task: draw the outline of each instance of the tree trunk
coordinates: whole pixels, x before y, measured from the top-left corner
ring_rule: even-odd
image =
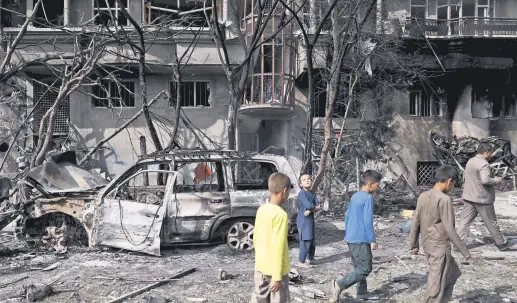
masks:
[[[308,87],[308,101],[307,108],[306,127],[304,143],[305,146],[303,156],[303,164],[301,173],[312,171],[312,148],[313,140],[312,142],[313,132],[314,103],[315,101],[315,86],[313,66],[312,58],[313,54],[313,48],[310,44],[307,47],[307,65]]]
[[[175,144],[178,148],[178,144],[176,140],[176,139],[179,127],[181,112],[181,105],[180,101],[181,97],[180,87],[181,81],[181,75],[179,70],[175,69],[174,72],[176,79],[177,79],[176,84],[176,92],[175,96],[170,97],[175,99],[175,111],[174,124],[168,149],[172,149]]]
[[[233,79],[228,79],[228,83],[230,94],[230,99],[228,113],[227,121],[228,145],[228,150],[236,150],[236,134],[237,112],[237,108],[238,96],[239,92],[235,90]]]

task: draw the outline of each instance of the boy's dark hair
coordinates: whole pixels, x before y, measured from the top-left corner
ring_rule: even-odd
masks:
[[[288,176],[282,173],[276,172],[278,173],[274,173],[269,177],[268,182],[268,188],[270,192],[274,194],[278,194],[282,192],[285,188],[289,189],[291,185],[291,182]]]
[[[301,178],[306,175],[312,176],[311,173],[305,172],[306,173],[302,173],[299,175],[298,182],[301,182]]]
[[[436,183],[443,183],[450,179],[452,179],[452,181],[457,182],[459,178],[458,177],[458,172],[454,167],[447,165],[445,165],[438,168],[435,173],[435,179]]]
[[[492,147],[489,143],[485,142],[483,142],[479,144],[477,148],[477,152],[478,154],[482,154],[488,152],[492,152]]]
[[[380,173],[374,170],[366,170],[361,176],[361,180],[360,185],[363,186],[369,183],[377,183],[381,181],[383,177]]]

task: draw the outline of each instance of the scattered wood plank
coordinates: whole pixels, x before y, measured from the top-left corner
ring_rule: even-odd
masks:
[[[0,288],[3,288],[9,285],[16,283],[25,279],[29,277],[27,275],[22,277],[21,277],[10,282],[8,282],[0,284]]]
[[[132,298],[143,293],[147,291],[165,284],[169,282],[169,280],[178,279],[190,274],[196,271],[196,268],[191,268],[191,269],[183,271],[181,271],[178,273],[170,277],[165,280],[159,281],[157,282],[142,288],[127,294],[115,299],[108,302],[109,303],[117,303],[122,302],[130,298]]]

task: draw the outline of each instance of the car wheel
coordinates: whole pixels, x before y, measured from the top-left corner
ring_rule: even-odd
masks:
[[[227,243],[231,248],[235,250],[248,251],[253,249],[254,226],[251,222],[243,221],[237,221],[231,225],[227,233]]]

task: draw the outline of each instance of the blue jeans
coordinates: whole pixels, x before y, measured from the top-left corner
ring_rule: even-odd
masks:
[[[315,252],[315,243],[314,239],[310,240],[300,240],[300,248],[299,261],[304,264],[307,259],[310,261],[314,260]]]

